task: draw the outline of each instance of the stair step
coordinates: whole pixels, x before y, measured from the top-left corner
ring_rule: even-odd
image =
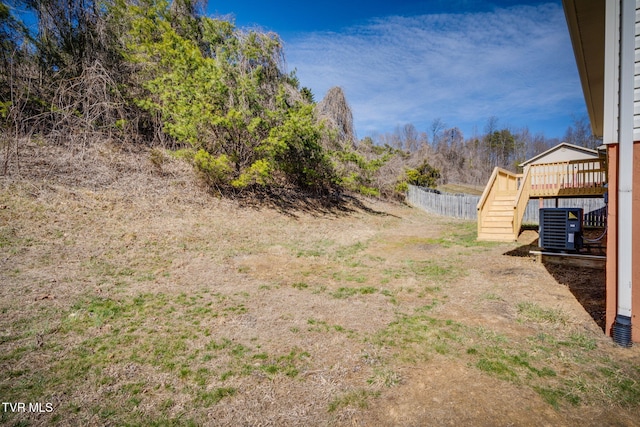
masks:
[[[514,208],[511,206],[491,206],[489,210],[489,212],[514,212]]]
[[[513,234],[513,227],[509,226],[497,227],[489,227],[483,226],[480,231],[481,233],[498,234]]]
[[[487,218],[486,217],[482,223],[483,227],[485,225],[489,225],[494,226],[497,224],[506,224],[510,225],[513,224],[513,218],[511,217],[499,217],[495,216],[493,217]]]
[[[507,234],[502,234],[484,233],[482,232],[478,234],[478,240],[485,241],[508,242],[512,242],[516,240],[513,233]]]
[[[513,232],[512,229],[508,228],[506,229],[483,229],[481,230],[481,234],[488,235],[493,235],[500,236],[504,235],[513,236]]]
[[[513,222],[513,218],[512,216],[506,217],[508,216],[486,216],[483,220],[485,223],[490,222],[506,222],[511,223]]]
[[[506,224],[508,225],[497,226],[493,226],[491,227],[484,225],[481,227],[480,232],[499,233],[509,233],[513,234],[513,228],[511,224]]]
[[[505,228],[506,229],[513,231],[513,224],[510,222],[493,222],[491,223],[486,223],[482,224],[482,229],[492,229],[492,230]]]
[[[498,211],[490,210],[487,216],[488,217],[511,217],[511,219],[514,215],[513,210],[505,211]]]
[[[508,225],[496,226],[488,226],[484,225],[480,228],[480,232],[501,233],[509,233],[513,234],[513,228],[511,224],[506,224]]]

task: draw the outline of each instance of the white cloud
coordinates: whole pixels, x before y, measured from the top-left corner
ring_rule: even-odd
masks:
[[[535,7],[521,6],[484,13],[439,14],[408,17],[392,16],[370,21],[367,25],[349,28],[340,33],[330,32],[302,34],[287,41],[286,51],[289,68],[296,69],[302,85],[310,87],[319,100],[332,86],[342,86],[353,109],[356,129],[361,137],[376,131],[389,132],[398,124],[413,123],[421,130],[426,130],[433,119],[442,118],[449,126],[459,126],[468,136],[474,125],[481,130],[490,116],[498,117],[501,124],[519,127],[527,125],[535,132],[546,130],[535,125],[566,120],[561,132],[570,124],[572,115],[584,113],[584,104],[562,8],[554,3]],[[560,136],[549,134],[558,130],[547,128],[546,136]]]

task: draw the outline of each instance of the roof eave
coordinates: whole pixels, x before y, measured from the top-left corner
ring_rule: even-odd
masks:
[[[605,9],[605,2],[601,0],[563,0],[563,6],[574,53],[592,129],[593,134],[597,136],[603,136],[604,84]]]
[[[564,147],[569,148],[576,151],[581,151],[585,153],[594,155],[594,157],[598,157],[598,151],[584,147],[579,146],[563,142],[527,160],[519,165],[520,167],[524,167],[545,156],[559,149]]]

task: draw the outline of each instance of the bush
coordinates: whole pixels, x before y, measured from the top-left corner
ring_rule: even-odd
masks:
[[[322,124],[317,123],[313,114],[313,106],[297,103],[294,107],[287,110],[281,123],[270,130],[269,135],[264,144],[258,150],[264,154],[273,158],[278,168],[287,178],[291,182],[299,187],[316,189],[329,187],[334,178],[335,174],[327,153],[320,144],[325,129]]]
[[[405,172],[406,180],[407,184],[424,187],[435,188],[437,184],[437,181],[441,176],[439,171],[431,166],[427,161],[424,161],[418,168],[414,169],[407,168]]]
[[[232,166],[231,162],[227,156],[223,154],[215,157],[203,149],[200,149],[193,158],[194,165],[208,184],[218,187],[228,185],[231,177],[232,170]]]

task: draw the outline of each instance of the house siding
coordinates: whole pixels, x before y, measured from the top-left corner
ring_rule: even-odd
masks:
[[[603,122],[603,144],[614,144],[619,141],[618,132],[619,107],[620,94],[619,90],[620,83],[619,79],[620,73],[620,5],[619,1],[610,0],[605,3],[605,36],[604,69],[604,99]]]
[[[621,0],[608,0],[606,9],[605,68],[605,101],[603,142],[608,144],[608,184],[609,202],[607,207],[608,215],[606,277],[606,333],[611,336],[617,313],[629,306],[632,320],[632,341],[640,344],[640,241],[640,176],[640,0],[636,0],[631,4]],[[621,294],[619,273],[624,275],[623,281],[629,280],[633,285],[629,301],[626,294]],[[629,10],[628,5],[635,14],[631,20],[635,27],[621,25],[621,11]],[[619,177],[622,169],[625,174],[633,174],[633,181],[630,188],[621,189]],[[630,223],[622,224],[621,209],[631,213]],[[621,200],[619,191],[630,192],[632,199]],[[632,155],[621,159],[621,148]],[[627,261],[631,263],[631,271],[627,270]],[[632,56],[623,57],[623,51]],[[631,165],[621,163],[633,161]],[[625,46],[624,40],[631,40]],[[619,299],[624,299],[621,306]]]
[[[599,156],[597,153],[591,154],[574,150],[567,148],[562,148],[555,151],[528,164],[533,165],[566,162],[578,160],[590,160],[592,159],[597,160]]]
[[[604,43],[591,45],[581,40],[581,30],[599,29],[590,21],[597,18],[596,0],[581,3],[577,0],[566,0],[571,34],[581,43],[575,49],[583,83],[588,85],[585,95],[599,89],[598,81],[589,80],[590,72],[586,65],[597,68],[601,65],[595,61],[587,64],[580,62],[583,56],[583,49],[597,50],[604,46],[603,59],[604,74],[603,89],[602,134],[608,155],[608,186],[609,202],[607,207],[608,217],[606,274],[606,324],[605,331],[609,336],[617,314],[630,315],[632,319],[632,340],[640,344],[640,0],[606,0],[604,20]],[[598,123],[600,117],[595,116],[591,119]],[[598,97],[587,98],[587,104]],[[582,6],[578,11],[576,5]]]

